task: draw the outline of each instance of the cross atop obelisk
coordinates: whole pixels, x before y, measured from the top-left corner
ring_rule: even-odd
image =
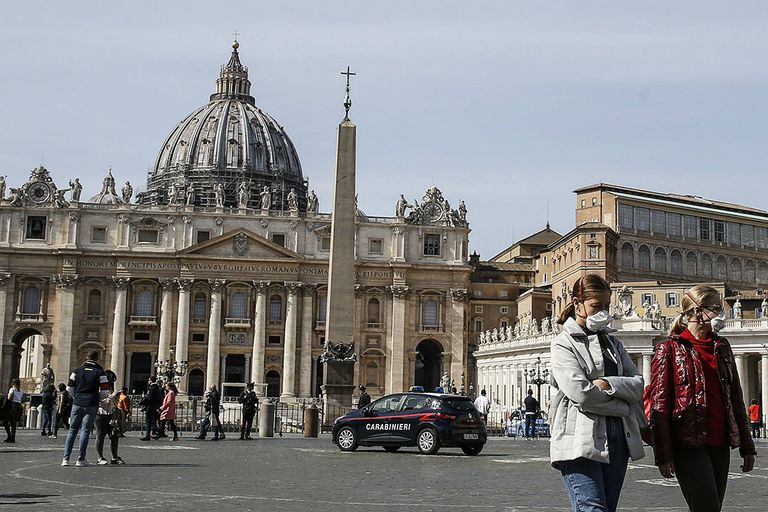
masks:
[[[344,105],[345,111],[345,120],[348,120],[349,118],[348,114],[352,104],[350,96],[350,76],[356,76],[356,73],[350,71],[350,67],[348,65],[346,72],[341,72],[341,75],[346,75],[346,84]]]

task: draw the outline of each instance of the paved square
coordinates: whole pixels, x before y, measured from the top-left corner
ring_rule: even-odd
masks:
[[[20,431],[16,445],[0,444],[0,510],[41,510],[70,511],[90,507],[114,510],[174,510],[335,511],[341,510],[442,511],[452,510],[563,511],[570,510],[558,473],[549,468],[547,440],[491,439],[480,456],[466,457],[457,449],[445,449],[435,456],[421,456],[414,447],[390,454],[379,448],[362,448],[352,454],[338,451],[327,434],[317,439],[294,437],[240,441],[231,438],[220,442],[194,440],[187,433],[178,444],[166,440],[142,443],[134,432],[121,441],[120,454],[127,462],[126,466],[60,467],[64,437],[54,440]],[[660,478],[649,457],[630,466],[619,510],[667,511],[680,512],[687,511],[677,486]],[[760,457],[752,474],[744,475],[737,471],[740,459],[733,457],[725,511],[768,511],[768,464]],[[96,455],[93,439],[88,450],[88,460],[95,463]],[[768,444],[758,443],[758,451],[765,455]]]

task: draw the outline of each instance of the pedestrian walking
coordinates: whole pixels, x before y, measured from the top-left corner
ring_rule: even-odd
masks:
[[[42,418],[41,436],[53,436],[52,425],[54,411],[54,407],[56,399],[56,392],[54,384],[48,384],[42,394]]]
[[[130,429],[130,425],[129,421],[131,416],[131,401],[128,395],[127,387],[123,387],[118,396],[116,404],[116,417],[118,424],[119,437],[125,437],[124,433]]]
[[[3,442],[10,443],[15,443],[15,439],[17,427],[22,411],[22,403],[23,393],[20,388],[20,379],[16,378],[11,380],[11,385],[6,395],[5,413],[3,419],[4,426],[6,431],[7,437]]]
[[[210,427],[214,433],[212,440],[217,440],[225,438],[222,431],[221,433],[219,419],[220,395],[216,385],[212,384],[205,394],[206,401],[204,405],[206,416],[201,423],[200,433],[195,439],[204,440],[206,437],[207,431]]]
[[[716,289],[704,285],[696,285],[686,292],[681,301],[681,312],[671,328],[668,339],[656,345],[652,362],[652,380],[647,393],[651,437],[657,466],[662,476],[668,478],[676,477],[690,512],[721,511],[726,490],[730,461],[729,448],[738,448],[743,461],[741,468],[744,473],[752,470],[756,453],[755,446],[751,436],[737,368],[730,343],[717,332],[726,324],[721,296]]]
[[[139,405],[145,408],[145,415],[146,431],[145,436],[140,438],[141,441],[149,441],[154,438],[157,439],[157,425],[159,417],[159,409],[162,403],[161,392],[155,375],[149,376],[147,392],[140,402]]]
[[[242,417],[240,433],[240,440],[248,439],[252,439],[250,434],[254,417],[259,407],[259,403],[258,398],[254,390],[254,382],[249,382],[246,387],[241,393],[238,400],[241,405],[242,403]]]
[[[64,383],[60,383],[58,387],[58,391],[56,399],[56,417],[54,423],[54,430],[50,438],[56,439],[58,433],[59,425],[62,423],[67,431],[70,427],[69,420],[72,409],[72,398],[68,391]]]
[[[611,299],[610,285],[600,275],[588,274],[575,281],[572,291],[572,300],[563,311],[558,320],[563,329],[551,343],[551,385],[556,391],[552,401],[550,456],[552,466],[560,471],[573,510],[616,511],[628,464],[628,459],[637,460],[645,456],[639,428],[645,424],[641,401],[643,389],[643,380],[620,340],[614,336],[610,327],[611,316],[608,311]]]
[[[73,371],[69,378],[67,391],[73,396],[73,402],[70,420],[70,425],[65,443],[62,466],[70,466],[70,457],[78,431],[80,430],[79,452],[75,467],[82,467],[93,466],[86,459],[87,448],[90,434],[93,428],[97,413],[100,399],[109,396],[109,384],[107,375],[98,362],[99,355],[98,351],[90,351],[87,355],[84,364]]]
[[[479,411],[484,422],[487,423],[488,419],[488,412],[489,414],[491,404],[489,399],[487,398],[485,389],[482,389],[480,395],[475,399],[474,404],[475,408]]]
[[[110,370],[105,370],[109,383],[109,395],[101,399],[100,398],[98,411],[95,423],[97,439],[96,442],[96,448],[98,456],[97,465],[103,465],[112,464],[114,465],[126,463],[118,456],[119,438],[119,434],[117,421],[114,414],[116,410],[116,402],[121,390],[114,390],[114,385],[117,378],[115,374]],[[110,444],[110,460],[105,459],[103,451],[105,438],[109,436]]]
[[[757,399],[752,399],[748,411],[750,422],[751,429],[753,438],[760,438],[761,418],[761,411]]]
[[[362,409],[371,403],[371,398],[366,389],[365,385],[359,385],[359,391],[360,393],[357,406],[358,409]]]
[[[166,392],[160,410],[160,416],[161,430],[165,431],[165,426],[169,425],[173,433],[173,437],[170,441],[178,441],[178,431],[175,421],[177,416],[176,413],[176,395],[178,394],[178,390],[173,382],[168,382],[165,386]]]
[[[540,404],[533,396],[533,392],[530,388],[527,392],[527,396],[524,401],[525,413],[525,437],[529,439],[536,436],[536,420],[540,410]]]

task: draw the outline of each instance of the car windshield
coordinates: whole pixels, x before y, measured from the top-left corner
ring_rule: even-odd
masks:
[[[442,401],[446,406],[458,411],[470,411],[475,410],[473,402],[468,398],[446,398],[442,400]]]

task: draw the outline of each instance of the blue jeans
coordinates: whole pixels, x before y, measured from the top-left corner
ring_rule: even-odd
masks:
[[[525,437],[535,437],[536,433],[536,414],[530,414],[526,413],[525,418]]]
[[[70,425],[65,443],[64,454],[64,459],[69,460],[74,444],[78,429],[80,429],[80,435],[78,461],[85,460],[90,433],[93,428],[94,422],[97,414],[98,406],[89,406],[85,407],[76,405],[73,405],[70,420]]]
[[[42,423],[42,427],[41,431],[44,433],[48,432],[49,433],[51,432],[52,420],[52,416],[53,412],[52,408],[43,408],[42,411],[43,418]]]
[[[574,512],[612,512],[616,511],[628,464],[629,454],[621,418],[607,417],[607,438],[610,463],[602,463],[582,458],[569,461],[560,462],[559,466]]]

